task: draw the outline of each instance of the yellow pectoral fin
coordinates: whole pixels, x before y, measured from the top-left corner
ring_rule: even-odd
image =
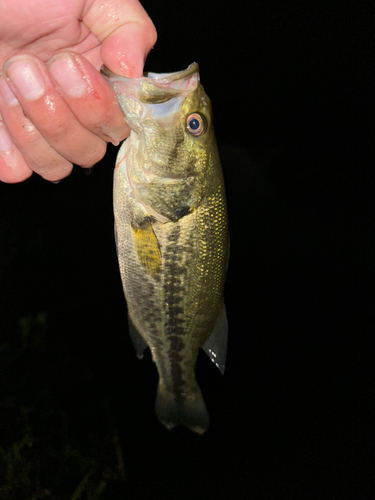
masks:
[[[148,221],[143,223],[141,227],[136,227],[132,225],[132,232],[135,251],[138,259],[142,267],[151,275],[155,275],[160,271],[161,265],[161,254],[157,238],[153,230],[151,222]]]

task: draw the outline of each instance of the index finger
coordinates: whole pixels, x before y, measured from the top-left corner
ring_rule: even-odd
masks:
[[[55,55],[47,64],[48,71],[57,85],[58,90],[81,125],[92,132],[105,141],[118,145],[120,141],[129,135],[130,130],[126,123],[122,112],[112,89],[108,83],[84,56],[71,52],[65,51]]]

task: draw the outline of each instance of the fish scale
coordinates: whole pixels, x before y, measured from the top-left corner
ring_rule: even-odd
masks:
[[[159,374],[156,410],[159,418],[169,430],[181,423],[200,434],[208,427],[208,414],[195,375],[195,366],[199,348],[203,348],[219,368],[224,371],[227,336],[227,326],[223,297],[224,284],[228,258],[229,241],[224,182],[212,124],[212,113],[209,100],[199,82],[198,65],[194,64],[182,72],[132,80],[123,78],[103,70],[115,90],[132,133],[120,148],[114,176],[114,207],[117,249],[120,271],[128,308],[130,333],[140,358],[145,347],[149,346]],[[205,127],[202,137],[194,137],[194,129],[189,130],[188,121],[191,115]],[[171,99],[175,100],[172,107],[165,107]]]

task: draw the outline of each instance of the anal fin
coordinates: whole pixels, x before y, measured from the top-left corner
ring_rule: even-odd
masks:
[[[203,345],[202,348],[205,352],[215,364],[221,373],[224,374],[225,368],[226,356],[227,350],[228,328],[228,324],[227,320],[225,307],[224,303],[223,303],[215,326],[210,336],[207,340]]]
[[[134,325],[130,317],[128,315],[129,332],[132,342],[137,354],[138,359],[142,359],[144,354],[144,350],[146,349],[147,345],[147,344]]]

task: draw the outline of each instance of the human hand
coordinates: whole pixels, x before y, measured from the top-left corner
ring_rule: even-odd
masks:
[[[0,180],[7,182],[19,182],[30,176],[33,171],[50,181],[60,180],[71,172],[74,163],[86,167],[92,166],[105,155],[107,141],[116,144],[129,135],[129,129],[111,87],[98,71],[103,63],[114,72],[123,76],[135,78],[141,76],[145,59],[156,40],[156,31],[151,21],[138,0],[30,0],[26,3],[22,0],[3,0],[0,10],[0,67],[4,68],[0,76]]]

